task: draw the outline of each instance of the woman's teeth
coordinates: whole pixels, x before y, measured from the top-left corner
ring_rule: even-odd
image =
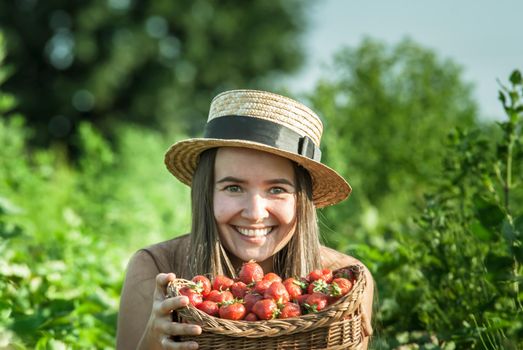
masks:
[[[243,235],[251,237],[259,237],[264,236],[271,232],[272,231],[272,227],[265,228],[261,229],[248,229],[239,227],[235,227],[238,232]]]

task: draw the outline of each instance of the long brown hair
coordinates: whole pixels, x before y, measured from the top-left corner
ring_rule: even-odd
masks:
[[[214,170],[217,148],[204,151],[200,156],[199,162],[193,177],[191,189],[192,211],[192,226],[189,253],[190,258],[187,275],[192,276],[199,274],[209,274],[213,275],[222,274],[235,277],[236,273],[224,247],[220,242],[218,230],[214,217],[213,204],[214,182]],[[287,245],[274,256],[274,272],[284,277],[303,276],[308,272],[321,266],[320,253],[319,229],[317,222],[316,210],[312,201],[312,180],[308,171],[297,164],[293,162],[296,184],[296,226],[294,234]]]

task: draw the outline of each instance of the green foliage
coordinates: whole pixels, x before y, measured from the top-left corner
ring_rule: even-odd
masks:
[[[353,232],[363,242],[369,231],[378,232],[384,226],[392,227],[409,216],[414,204],[422,201],[424,192],[441,172],[442,144],[451,127],[474,125],[476,106],[472,100],[470,87],[462,81],[461,68],[449,60],[442,60],[432,51],[421,47],[409,40],[404,40],[392,48],[374,40],[366,39],[356,48],[346,48],[336,55],[331,74],[319,83],[310,98],[314,107],[324,119],[326,132],[323,138],[325,160],[342,174],[352,184],[354,191],[349,201],[343,205],[329,208],[325,212],[327,221],[334,231]],[[347,244],[342,238],[336,237],[340,245]]]
[[[119,295],[126,262],[134,250],[153,242],[173,237],[189,230],[189,207],[180,199],[189,197],[188,188],[176,183],[162,166],[161,159],[150,158],[151,154],[161,155],[167,147],[158,134],[134,128],[123,128],[117,155],[89,124],[82,125],[78,139],[82,153],[77,168],[71,168],[64,160],[59,150],[29,151],[26,136],[29,132],[20,117],[0,121],[1,170],[0,175],[0,233],[2,240],[0,247],[0,312],[7,317],[1,317],[0,326],[4,339],[0,339],[0,347],[7,342],[23,348],[60,348],[60,344],[68,348],[113,348]],[[173,212],[174,203],[180,204]]]
[[[521,74],[516,70],[509,78],[509,87],[502,85],[499,97],[507,114],[507,122],[479,122],[475,117],[475,105],[471,98],[470,87],[462,82],[461,69],[450,61],[442,61],[433,53],[407,40],[392,48],[367,39],[357,49],[346,49],[337,56],[330,76],[319,83],[310,99],[323,118],[327,132],[324,136],[325,160],[352,182],[354,192],[348,202],[323,211],[324,233],[331,245],[357,256],[369,266],[377,280],[374,348],[482,349],[515,349],[523,347],[522,297],[521,238],[523,216],[523,152],[521,131],[523,118]]]
[[[73,168],[68,162],[62,148],[36,149],[29,147],[28,139],[33,131],[26,126],[23,117],[7,113],[16,102],[12,99],[11,106],[7,105],[0,117],[0,348],[21,349],[114,348],[118,302],[126,262],[134,250],[152,242],[173,237],[189,230],[189,208],[179,199],[188,197],[188,189],[174,181],[162,165],[161,156],[169,143],[159,134],[134,127],[122,126],[114,150],[89,123],[81,124],[76,139],[79,152],[78,163]],[[7,74],[4,67],[0,64],[0,76]],[[4,94],[0,89],[0,100],[6,101]],[[173,203],[179,203],[178,210],[173,210]],[[0,59],[4,47],[0,44]]]
[[[32,1],[0,2],[0,21],[8,39],[9,46],[8,61],[16,66],[16,72],[6,84],[6,89],[14,93],[21,102],[18,109],[27,119],[30,126],[37,130],[32,139],[47,144],[54,140],[72,142],[76,129],[82,120],[88,120],[107,133],[115,131],[113,121],[129,121],[175,132],[199,132],[207,114],[209,101],[216,93],[230,88],[257,87],[268,87],[279,77],[294,71],[302,62],[301,34],[304,29],[304,6],[307,0],[247,1],[230,0],[226,1],[203,0],[177,1],[164,0],[146,1],[115,0],[109,1],[61,1]]]
[[[380,262],[376,272],[380,279],[380,288],[386,293],[379,316],[388,346],[404,343],[424,344],[427,340],[414,339],[413,334],[421,332],[430,335],[439,347],[449,346],[466,349],[476,348],[491,349],[518,349],[522,347],[523,321],[522,265],[523,247],[521,238],[523,219],[523,140],[522,136],[523,118],[523,85],[516,70],[510,77],[511,87],[502,87],[500,97],[507,115],[507,121],[497,123],[498,129],[472,128],[469,132],[459,128],[449,135],[441,174],[434,182],[434,189],[427,194],[425,203],[420,209],[420,214],[416,216],[416,229],[396,234],[401,244],[400,250],[388,252],[389,259]],[[397,334],[405,334],[404,339],[398,339]],[[408,312],[403,308],[409,304]]]

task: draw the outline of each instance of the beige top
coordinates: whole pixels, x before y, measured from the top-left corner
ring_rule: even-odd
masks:
[[[135,349],[143,334],[150,316],[151,312],[155,287],[155,278],[158,273],[173,273],[178,277],[189,279],[193,276],[185,276],[181,274],[180,266],[185,265],[190,258],[188,255],[189,235],[185,235],[141,249],[134,254],[129,263],[121,297],[118,319],[117,349]],[[322,267],[334,270],[338,268],[356,264],[364,265],[353,257],[344,254],[322,245],[321,250]],[[367,336],[372,334],[371,322],[373,292],[374,286],[372,277],[367,269],[365,269],[368,283],[367,291],[364,295],[363,308],[364,330]]]

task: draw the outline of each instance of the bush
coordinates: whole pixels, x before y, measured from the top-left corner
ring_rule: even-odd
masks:
[[[450,134],[443,163],[444,169],[434,182],[434,189],[427,194],[419,215],[415,215],[416,230],[396,232],[400,245],[384,255],[388,256],[379,262],[376,274],[380,278],[379,287],[383,290],[379,317],[383,333],[381,343],[393,347],[402,344],[434,345],[430,348],[451,349],[455,348],[518,349],[523,347],[523,322],[521,316],[523,311],[522,274],[523,248],[521,238],[523,231],[523,83],[519,71],[514,71],[510,77],[510,88],[502,87],[500,97],[507,115],[507,121],[497,123],[498,129],[478,128],[467,131],[458,129]]]

